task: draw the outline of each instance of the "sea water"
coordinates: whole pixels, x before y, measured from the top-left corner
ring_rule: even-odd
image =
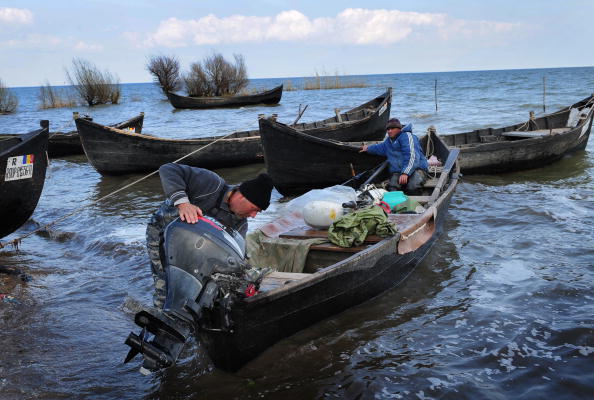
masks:
[[[14,275],[0,275],[0,293],[9,295],[0,301],[0,399],[282,399],[390,399],[469,399],[550,398],[581,399],[594,396],[594,221],[594,145],[590,142],[585,150],[543,168],[501,175],[463,176],[451,203],[444,233],[430,253],[404,284],[366,303],[317,324],[279,342],[237,373],[229,374],[215,369],[197,342],[190,343],[179,364],[168,371],[148,377],[138,374],[139,361],[122,364],[128,349],[123,343],[129,332],[137,330],[132,317],[139,307],[151,303],[152,286],[144,235],[147,220],[164,197],[158,177],[153,177],[102,201],[96,201],[144,175],[102,177],[80,156],[51,160],[43,193],[31,221],[5,240],[17,237],[55,220],[80,207],[88,207],[46,230],[22,241],[19,252],[9,248],[0,253],[0,265],[17,268],[30,280]],[[334,116],[334,108],[350,109],[393,87],[392,117],[414,125],[414,133],[421,134],[433,124],[441,135],[526,121],[530,112],[552,112],[588,96],[594,89],[594,67],[577,68],[354,76],[369,85],[362,88],[285,91],[279,105],[207,110],[174,110],[157,87],[149,83],[123,84],[121,104],[44,110],[38,109],[38,88],[16,88],[19,106],[16,114],[0,116],[0,133],[23,133],[37,128],[39,119],[49,119],[51,131],[73,131],[72,111],[90,115],[99,123],[115,123],[145,111],[144,132],[171,138],[223,135],[232,131],[257,128],[257,115],[277,113],[281,122],[293,123],[300,107],[309,106],[300,121],[312,121]],[[229,182],[239,182],[264,170],[263,163],[246,167],[218,170]],[[283,212],[279,193],[273,192],[272,206],[249,224],[252,230]],[[251,80],[252,88],[265,89],[290,80],[293,86],[302,87],[303,78]]]

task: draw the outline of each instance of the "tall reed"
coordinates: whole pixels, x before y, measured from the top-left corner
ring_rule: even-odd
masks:
[[[90,106],[109,103],[116,104],[119,102],[121,91],[119,79],[108,71],[101,72],[98,68],[87,60],[74,58],[72,62],[72,71],[66,70],[67,77],[71,85],[73,85],[79,96],[84,102]]]
[[[41,86],[39,95],[40,105],[41,109],[57,108],[68,107],[72,107],[76,105],[76,102],[74,98],[72,93],[65,88],[58,89],[51,86],[48,80],[45,84]]]
[[[0,114],[8,114],[13,113],[16,111],[18,104],[18,100],[15,94],[11,90],[6,87],[0,78]]]

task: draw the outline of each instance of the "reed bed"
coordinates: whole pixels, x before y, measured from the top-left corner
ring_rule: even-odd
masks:
[[[290,80],[285,82],[283,90],[287,91],[306,90],[323,90],[332,89],[355,88],[362,88],[371,86],[366,81],[362,80],[358,80],[354,78],[341,76],[339,74],[331,75],[321,75],[316,72],[315,77],[304,78],[303,83],[301,87],[294,85]]]
[[[51,86],[49,82],[44,83],[46,84],[40,87],[39,99],[40,101],[40,109],[60,108],[65,107],[72,107],[78,105],[74,98],[74,94],[66,88],[62,88],[58,89]]]

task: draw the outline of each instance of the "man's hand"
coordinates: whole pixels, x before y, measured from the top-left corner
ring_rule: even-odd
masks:
[[[369,145],[363,145],[360,149],[359,151],[360,153],[363,152],[367,152],[368,146]]]
[[[406,185],[408,182],[408,175],[406,174],[401,174],[399,178],[399,184],[402,185]]]
[[[185,222],[193,224],[197,222],[199,217],[203,216],[202,210],[198,207],[190,203],[182,203],[177,205],[179,213],[180,219]]]

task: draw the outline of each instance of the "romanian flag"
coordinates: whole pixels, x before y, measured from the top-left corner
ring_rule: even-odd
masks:
[[[23,165],[28,164],[33,164],[34,162],[34,154],[31,154],[27,155],[23,155],[22,163]]]

